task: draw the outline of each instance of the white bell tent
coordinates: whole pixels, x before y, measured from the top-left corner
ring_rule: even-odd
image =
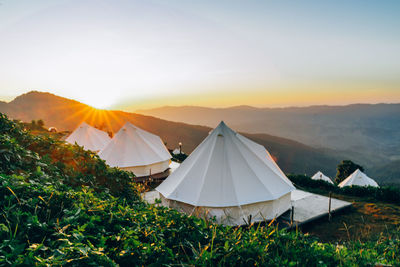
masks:
[[[325,175],[320,171],[318,171],[318,172],[314,174],[311,178],[311,179],[316,180],[322,180],[330,183],[333,184],[333,182],[329,177]]]
[[[168,169],[169,167],[171,156],[164,144],[159,136],[150,133],[135,126],[128,121],[116,134],[113,139],[109,142],[99,154],[100,158],[104,159],[109,166],[113,167],[117,167],[134,173],[138,177],[148,176],[152,174],[160,173]]]
[[[358,169],[355,171],[338,185],[340,187],[350,186],[354,185],[359,186],[366,186],[379,187],[379,186],[376,182],[376,181],[369,177],[361,171]]]
[[[215,217],[217,223],[228,225],[239,225],[249,222],[250,217],[252,222],[275,219],[291,207],[291,193],[295,188],[290,181],[278,167],[264,147],[237,133],[221,122],[173,173],[155,189],[160,193],[163,205],[171,207],[183,212],[201,217],[210,218]]]
[[[107,133],[91,126],[84,122],[82,122],[68,137],[65,141],[72,144],[78,143],[77,144],[84,147],[84,149],[93,151],[97,152],[104,148],[110,141],[111,139]]]

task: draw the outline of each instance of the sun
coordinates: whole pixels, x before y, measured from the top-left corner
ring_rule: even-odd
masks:
[[[89,103],[89,105],[97,109],[106,109],[112,105],[109,102],[105,101],[96,101],[98,102]]]
[[[116,97],[108,95],[100,94],[95,94],[83,98],[81,101],[86,104],[94,108],[99,109],[107,109],[111,107],[116,101]]]

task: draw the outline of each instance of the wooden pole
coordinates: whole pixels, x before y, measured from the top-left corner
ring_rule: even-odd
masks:
[[[332,192],[329,192],[329,208],[328,213],[329,217],[329,221],[331,221],[331,206]]]
[[[293,226],[294,216],[294,206],[292,206],[291,209],[291,228]]]

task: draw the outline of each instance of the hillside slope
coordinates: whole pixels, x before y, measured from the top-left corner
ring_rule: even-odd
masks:
[[[105,129],[115,132],[128,120],[139,127],[158,135],[166,142],[168,147],[172,148],[176,147],[179,142],[183,142],[183,150],[189,154],[207,135],[211,128],[203,126],[199,126],[182,123],[168,121],[149,116],[138,114],[119,111],[100,111],[78,102],[47,93],[31,92],[20,96],[4,106],[0,106],[0,112],[4,112],[13,119],[19,119],[25,121],[30,121],[34,119],[43,119],[47,126],[54,126],[61,130],[73,130],[80,122],[85,121],[92,125],[104,125]],[[334,175],[336,166],[341,158],[329,156],[319,150],[294,141],[265,134],[244,134],[244,135],[265,146],[276,159],[279,165],[285,172],[296,173],[305,173],[311,175],[320,169],[329,175]]]
[[[355,104],[344,106],[322,106],[279,108],[258,108],[246,106],[242,106],[227,108],[211,108],[184,106],[180,107],[165,107],[154,109],[136,111],[142,114],[154,116],[164,119],[175,121],[198,124],[213,127],[222,119],[237,130],[252,133],[265,133],[295,140],[311,146],[337,150],[369,165],[380,165],[392,160],[399,159],[400,149],[400,104]]]
[[[400,177],[400,160],[397,160],[372,169],[371,174],[374,177],[378,177],[377,180],[385,184],[395,184],[400,187],[400,181],[399,183]]]

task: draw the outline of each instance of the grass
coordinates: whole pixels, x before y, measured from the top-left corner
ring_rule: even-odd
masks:
[[[309,223],[301,227],[302,231],[318,238],[324,242],[341,243],[349,241],[360,241],[377,240],[382,234],[388,237],[392,236],[393,232],[400,230],[400,206],[392,204],[377,202],[373,203],[365,201],[361,198],[337,195],[333,195],[334,198],[352,202],[352,207],[333,214],[331,221],[330,222],[326,216],[320,219]]]

